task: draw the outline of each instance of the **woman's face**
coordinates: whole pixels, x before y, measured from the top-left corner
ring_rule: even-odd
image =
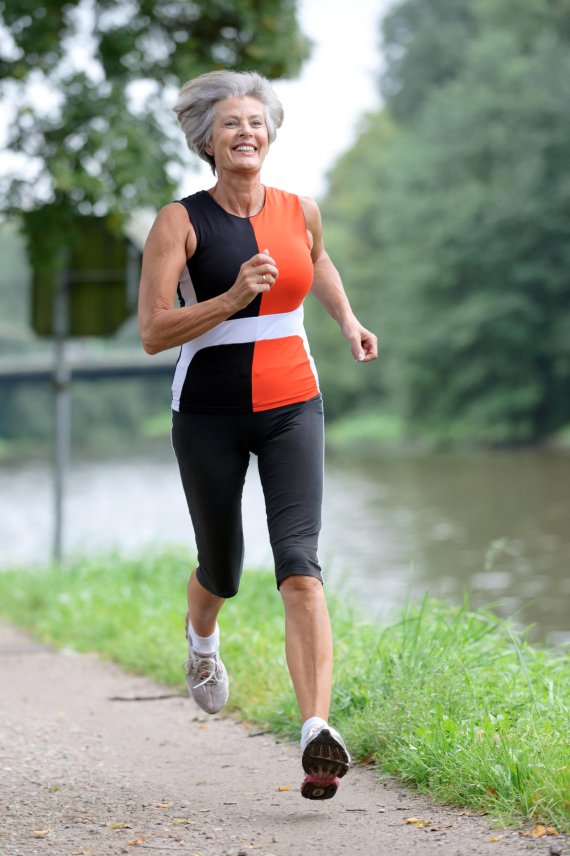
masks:
[[[266,125],[263,105],[258,99],[251,97],[230,98],[219,101],[214,105],[214,118],[212,138],[205,151],[214,158],[218,176],[223,170],[260,171],[269,147],[268,133]]]

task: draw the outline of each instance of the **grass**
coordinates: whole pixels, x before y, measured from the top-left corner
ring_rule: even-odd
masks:
[[[326,433],[327,444],[335,450],[352,451],[366,449],[388,450],[397,449],[403,446],[405,441],[404,429],[401,421],[397,416],[372,409],[337,419],[326,425]]]
[[[331,720],[344,734],[356,759],[377,764],[380,770],[417,786],[436,800],[485,811],[502,823],[530,820],[570,831],[570,657],[533,648],[504,621],[485,611],[471,612],[466,605],[453,608],[431,600],[406,609],[389,627],[370,623],[339,599],[329,596],[336,641],[336,669]],[[128,561],[117,555],[77,562],[68,568],[33,572],[9,571],[0,574],[0,613],[33,632],[42,640],[82,651],[96,650],[131,670],[143,672],[166,684],[182,686],[184,595],[190,557],[184,553],[168,552]],[[283,647],[283,609],[271,573],[245,573],[239,597],[227,602],[221,615],[223,656],[232,678],[230,709],[287,737],[298,739],[300,723],[286,668]]]

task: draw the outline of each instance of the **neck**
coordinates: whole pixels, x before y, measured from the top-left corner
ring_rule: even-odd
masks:
[[[263,207],[265,199],[265,189],[261,183],[259,174],[252,176],[240,176],[232,175],[231,180],[226,179],[223,175],[219,175],[216,185],[208,192],[220,206],[230,213],[242,217],[250,217],[259,213]]]

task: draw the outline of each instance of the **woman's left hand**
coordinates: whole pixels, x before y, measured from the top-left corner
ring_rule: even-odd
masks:
[[[355,318],[343,326],[342,330],[344,337],[349,341],[354,359],[359,362],[365,362],[373,360],[378,357],[378,348],[377,337],[371,332],[366,329]]]

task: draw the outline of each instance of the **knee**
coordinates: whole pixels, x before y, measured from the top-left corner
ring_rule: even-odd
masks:
[[[324,598],[323,586],[320,580],[316,577],[302,574],[291,574],[282,581],[279,588],[284,604],[291,607],[302,606],[307,609],[311,609]]]

